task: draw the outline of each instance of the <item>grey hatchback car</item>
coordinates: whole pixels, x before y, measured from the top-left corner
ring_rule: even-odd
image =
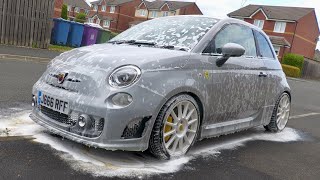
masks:
[[[47,69],[41,77],[35,84],[32,91],[33,96],[32,100],[33,110],[30,116],[34,121],[48,129],[52,132],[74,141],[90,146],[103,148],[110,150],[144,151],[148,149],[158,158],[167,159],[185,154],[197,140],[231,133],[257,126],[263,125],[267,131],[276,132],[283,130],[288,122],[290,110],[291,98],[290,89],[283,71],[268,37],[264,32],[252,25],[240,20],[230,18],[221,20],[203,16],[176,16],[159,18],[142,23],[131,28],[104,44],[78,48],[62,54],[50,62]]]

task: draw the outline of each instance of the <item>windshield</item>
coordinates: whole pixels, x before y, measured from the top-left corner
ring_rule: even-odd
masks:
[[[159,45],[172,46],[186,48],[190,50],[198,43],[208,30],[210,30],[217,21],[216,19],[211,18],[207,17],[191,16],[178,16],[172,17],[159,18],[141,23],[129,29],[115,37],[110,41],[144,41],[151,42],[155,43]]]

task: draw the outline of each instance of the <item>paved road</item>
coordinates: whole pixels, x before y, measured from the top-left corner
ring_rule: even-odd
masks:
[[[320,83],[312,81],[295,81],[289,80],[293,93],[292,115],[294,118],[290,120],[289,127],[296,129],[303,134],[304,140],[295,142],[277,142],[256,140],[247,142],[241,147],[222,150],[215,156],[204,157],[198,156],[185,165],[182,169],[174,173],[158,175],[146,176],[141,178],[158,179],[291,179],[319,179],[320,175],[320,115],[310,115],[310,113],[320,112]],[[74,170],[69,163],[61,159],[56,150],[47,145],[36,143],[25,137],[11,137],[9,138],[0,138],[0,179],[82,179],[95,178],[92,174]],[[32,85],[38,78],[46,68],[46,64],[39,64],[30,62],[12,61],[0,61],[0,108],[2,115],[7,113],[6,109],[13,107],[19,107],[29,109],[30,93]],[[256,132],[254,129],[239,133],[207,140],[197,143],[193,150],[209,144],[218,144],[235,139],[247,137]],[[142,177],[134,176],[129,179],[138,179]],[[131,156],[138,156],[135,152]],[[112,179],[119,179],[115,177]]]
[[[51,58],[51,59],[59,55],[61,53],[59,52],[53,51],[45,49],[39,49],[23,47],[19,47],[6,45],[0,45],[0,54],[7,54],[23,56],[27,56],[43,58]]]

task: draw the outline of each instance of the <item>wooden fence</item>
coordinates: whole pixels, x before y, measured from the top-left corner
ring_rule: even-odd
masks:
[[[302,74],[303,79],[304,78],[315,79],[320,80],[320,62],[305,58]]]
[[[19,46],[25,46],[41,48],[47,48],[50,42],[51,31],[52,25],[52,17],[54,9],[54,0],[0,0],[0,43],[3,44]]]

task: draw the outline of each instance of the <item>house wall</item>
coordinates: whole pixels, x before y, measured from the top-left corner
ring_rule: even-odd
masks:
[[[123,4],[119,6],[119,14],[118,21],[117,32],[121,32],[124,31],[129,28],[129,23],[133,21],[134,21],[135,17],[134,18],[136,8],[141,2],[141,0],[137,0],[129,2]]]
[[[305,16],[299,20],[298,19],[298,24],[294,41],[295,46],[292,47],[292,52],[295,53],[300,54],[310,59],[314,58],[315,51],[317,43],[316,39],[319,37],[319,30],[316,17],[315,11],[312,11],[312,12]]]
[[[54,18],[60,18],[61,16],[62,7],[63,3],[63,0],[55,0],[54,7],[53,19]]]
[[[121,4],[117,6],[115,6],[115,11],[114,13],[110,13],[110,8],[112,7],[107,5],[106,1],[102,1],[100,6],[99,4],[98,6],[98,10],[97,12],[93,10],[93,5],[91,8],[90,12],[89,17],[91,17],[98,12],[99,15],[106,17],[113,19],[112,20],[110,24],[110,28],[109,29],[116,32],[120,32],[124,31],[129,28],[129,23],[135,20],[135,12],[136,8],[141,2],[141,0],[135,0],[133,1]],[[102,11],[102,6],[106,6],[106,11]],[[103,28],[103,20],[101,20],[100,24]],[[94,24],[96,22],[95,18],[94,20]]]
[[[180,9],[179,14],[180,15],[202,15],[202,12],[201,11],[195,3],[192,4],[187,6],[186,6]]]

